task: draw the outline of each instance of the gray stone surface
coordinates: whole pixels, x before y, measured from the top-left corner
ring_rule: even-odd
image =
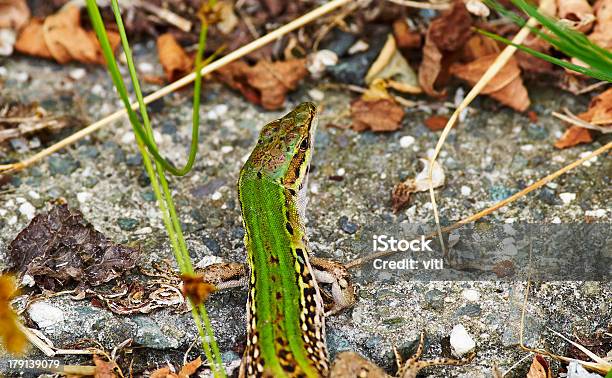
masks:
[[[376,282],[363,282],[356,271],[354,279],[359,290],[355,307],[327,320],[328,343],[332,356],[342,350],[354,350],[388,368],[393,368],[392,346],[408,350],[423,328],[429,335],[427,356],[439,356],[453,326],[462,323],[476,343],[477,359],[469,367],[428,369],[430,377],[462,376],[469,377],[489,376],[493,362],[504,371],[526,355],[517,347],[519,322],[525,287],[525,282],[414,282],[381,276]],[[326,90],[311,172],[307,227],[314,255],[347,262],[358,256],[346,246],[359,235],[363,224],[407,221],[425,223],[434,220],[427,192],[414,195],[409,207],[396,215],[390,209],[390,191],[395,184],[421,170],[416,162],[435,146],[439,135],[428,130],[422,122],[429,114],[448,111],[428,98],[421,107],[408,109],[402,130],[386,134],[358,133],[326,126],[331,123],[346,124],[351,93]],[[0,190],[0,268],[6,267],[6,246],[30,220],[18,209],[27,201],[39,212],[49,208],[51,200],[62,197],[114,241],[140,244],[144,253],[138,264],[145,268],[172,255],[148,181],[137,161],[137,152],[127,119],[116,122],[15,176],[14,183]],[[564,128],[550,113],[564,107],[580,113],[589,99],[537,86],[529,89],[539,121],[533,126],[526,116],[501,107],[486,98],[476,100],[469,110],[464,122],[452,131],[439,159],[446,172],[446,185],[437,191],[439,210],[443,221],[453,221],[477,212],[601,145],[604,141],[560,151],[551,146]],[[235,184],[239,170],[256,139],[260,126],[286,112],[265,112],[219,85],[207,81],[204,86],[199,154],[194,171],[185,177],[169,179],[194,263],[214,254],[226,261],[245,261],[245,252]],[[57,347],[70,347],[94,339],[109,351],[129,337],[144,348],[133,349],[134,367],[140,371],[164,365],[168,360],[178,366],[198,334],[188,312],[163,309],[144,315],[118,316],[87,301],[76,301],[65,295],[45,300],[63,312],[63,322],[54,324],[52,332],[42,329]],[[20,57],[0,60],[7,73],[0,85],[1,97],[38,102],[52,114],[70,114],[93,122],[120,107],[107,76],[100,67],[86,66],[87,75],[77,82],[68,75],[77,65],[60,66],[50,62]],[[546,347],[563,355],[567,345],[547,329],[586,336],[611,324],[611,283],[554,282],[534,285],[527,309],[526,343],[535,347]],[[545,194],[532,194],[488,217],[491,222],[519,221],[560,222],[583,221],[588,210],[606,209],[599,221],[610,222],[610,159],[603,157],[556,180],[555,189],[547,188]],[[168,96],[152,115],[160,148],[173,162],[184,162],[190,135],[191,109],[189,89]],[[226,363],[237,360],[245,345],[245,291],[239,289],[213,295],[207,306]],[[135,47],[137,60],[152,62],[159,73],[152,43]],[[18,155],[7,146],[1,146],[0,160],[20,159],[33,152]],[[308,85],[288,98],[287,109],[305,99]],[[461,294],[467,288],[476,288],[480,295],[476,302],[467,301]],[[559,201],[558,193],[573,192],[578,197],[566,206]],[[525,360],[509,376],[523,377],[530,362]],[[416,138],[414,144],[402,149],[399,141],[404,135]],[[65,362],[86,363],[86,357],[67,356]],[[14,80],[18,73],[28,73],[28,82]],[[341,181],[329,179],[341,169],[345,172]],[[199,351],[197,342],[190,355],[192,359]],[[145,83],[145,92],[158,88]],[[31,351],[32,358],[42,356],[35,350]]]

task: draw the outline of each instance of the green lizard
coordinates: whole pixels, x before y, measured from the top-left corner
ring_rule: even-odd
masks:
[[[204,270],[204,279],[222,289],[240,285],[248,279],[247,324],[247,342],[240,370],[240,377],[388,377],[384,371],[353,352],[340,353],[331,368],[328,359],[325,335],[325,311],[320,284],[330,284],[334,304],[327,314],[339,311],[354,304],[354,291],[348,279],[348,273],[342,264],[310,257],[303,219],[305,211],[305,190],[316,126],[316,106],[311,103],[303,103],[287,115],[264,126],[256,146],[240,172],[238,191],[244,225],[249,276],[243,265],[233,263],[211,265]],[[398,356],[399,376],[405,378],[414,377],[422,367],[439,364],[465,364],[467,360],[440,359],[429,361],[417,361],[422,351],[423,333],[416,355],[402,364]]]

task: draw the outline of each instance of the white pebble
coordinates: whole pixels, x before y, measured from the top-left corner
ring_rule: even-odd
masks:
[[[28,308],[28,313],[32,321],[34,321],[39,327],[43,328],[48,327],[60,322],[64,322],[64,315],[62,311],[58,308],[51,305],[45,302],[35,302]]]
[[[7,210],[3,209],[0,209],[0,217],[3,217],[7,214]]]
[[[310,190],[311,192],[316,194],[317,192],[318,194],[319,188],[318,184],[314,183],[312,185],[311,183]]]
[[[130,130],[126,130],[121,137],[121,143],[126,144],[133,144],[135,141],[135,137],[134,133]]]
[[[480,295],[478,291],[473,289],[465,289],[462,294],[463,298],[469,301],[474,302],[478,301],[480,297]]]
[[[69,73],[70,78],[71,78],[76,81],[84,78],[87,72],[86,71],[84,68],[78,68],[71,70]]]
[[[359,40],[349,48],[348,52],[349,56],[359,52],[365,51],[369,49],[369,44],[362,40]]]
[[[467,186],[463,185],[465,186],[461,186],[460,190],[462,195],[465,196],[469,196],[472,192],[471,188]]]
[[[77,199],[80,203],[84,203],[91,199],[92,198],[92,194],[88,192],[80,192],[78,193],[77,194]]]
[[[598,160],[598,157],[596,156],[586,161],[581,165],[583,165],[587,167],[592,166],[590,165]],[[590,151],[586,151],[584,152],[579,154],[580,159],[581,158],[584,158],[592,153]]]
[[[17,222],[17,216],[13,216],[9,218],[7,222],[9,226],[10,225],[15,225]]]
[[[308,91],[308,95],[315,101],[323,101],[325,97],[325,94],[321,90],[315,89],[314,88]]]
[[[222,198],[222,194],[218,191],[215,191],[212,195],[212,197],[211,195],[212,200],[218,200]]]
[[[550,182],[546,184],[546,188],[547,187],[554,190],[555,189],[558,187],[558,184],[553,182]]]
[[[212,109],[218,116],[222,116],[227,113],[228,110],[228,106],[225,104],[217,104],[219,105],[215,105]]]
[[[225,154],[228,153],[232,152],[234,148],[232,147],[234,146],[222,146],[221,151],[221,152]]]
[[[147,226],[139,229],[134,232],[134,234],[139,235],[143,235],[152,233],[152,228]]]
[[[534,150],[534,146],[530,144],[526,144],[521,146],[520,149],[525,152],[530,152]]]
[[[457,324],[452,330],[450,334],[450,343],[453,350],[456,355],[460,357],[471,351],[475,348],[475,343],[465,328],[462,324]]]
[[[561,219],[557,216],[558,217],[554,217],[551,221],[551,223],[555,224],[559,224],[562,223]]]
[[[576,199],[576,193],[572,193],[567,192],[559,194],[559,196],[564,204],[567,205]]]
[[[339,168],[336,173],[339,176],[344,176],[346,172],[344,168]]]
[[[92,94],[99,96],[102,96],[104,92],[104,90],[103,86],[99,84],[95,84],[92,88],[91,90]]]
[[[29,220],[33,219],[35,214],[36,210],[34,206],[28,202],[25,202],[19,206],[19,212],[26,216],[28,220]]]
[[[29,78],[29,74],[25,72],[19,72],[15,74],[14,73],[13,78],[18,82],[24,82],[28,80]]]
[[[415,141],[415,138],[409,135],[401,137],[399,142],[401,147],[403,148],[407,148],[412,145]]]
[[[14,46],[16,39],[17,35],[15,30],[8,28],[0,29],[0,56],[8,56],[12,55]]]
[[[18,204],[22,204],[26,202],[28,201],[24,198],[22,197],[18,197],[15,199]]]
[[[138,70],[143,73],[152,73],[154,69],[154,67],[151,63],[147,62],[142,62],[138,64]]]
[[[8,71],[4,66],[0,66],[0,76],[4,77],[8,75]]]
[[[196,268],[202,269],[210,265],[220,263],[224,261],[221,257],[212,255],[206,255],[198,262],[195,265]]]
[[[586,216],[591,217],[600,218],[605,216],[606,214],[606,209],[597,209],[595,210],[587,210],[585,213]]]
[[[25,274],[22,278],[21,283],[22,286],[29,287],[33,287],[35,283],[35,282],[34,278],[30,275],[29,274]]]

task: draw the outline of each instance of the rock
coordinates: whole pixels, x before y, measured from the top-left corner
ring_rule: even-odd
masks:
[[[480,293],[476,290],[472,289],[465,289],[462,293],[462,295],[465,299],[469,301],[474,302],[478,301],[480,297]]]
[[[459,317],[464,316],[473,317],[479,317],[482,311],[480,305],[476,304],[468,304],[466,305],[461,307],[455,311],[454,316],[458,318]]]
[[[514,192],[513,190],[504,186],[494,186],[489,189],[489,193],[492,200],[496,202],[501,201],[511,196]]]
[[[354,223],[350,222],[346,216],[343,216],[339,218],[338,223],[338,224],[343,231],[349,234],[353,234],[357,232],[359,226]]]
[[[26,201],[19,206],[19,212],[25,216],[29,220],[33,219],[35,215],[36,210],[34,206],[30,203]]]
[[[460,189],[462,195],[464,196],[468,196],[470,195],[472,191],[470,187],[463,185]]]
[[[353,34],[345,32],[339,29],[335,28],[329,35],[321,45],[320,50],[329,50],[333,51],[336,55],[340,57],[347,53],[350,48],[357,40],[357,36]]]
[[[122,217],[117,220],[117,223],[122,230],[127,231],[131,231],[135,230],[138,224],[138,220],[131,218],[126,218]]]
[[[64,315],[62,310],[46,302],[34,302],[28,309],[28,313],[31,320],[37,324],[40,328],[44,328],[55,325],[64,321]]]
[[[559,196],[564,205],[567,205],[576,199],[576,193],[572,193],[567,192],[559,194]]]
[[[425,308],[429,308],[437,310],[441,310],[444,306],[444,301],[445,293],[437,289],[433,289],[426,292],[424,296],[425,300]]]
[[[454,353],[459,357],[460,357],[471,351],[475,348],[475,343],[465,328],[462,324],[457,324],[452,330],[450,334],[450,343]]]
[[[54,175],[60,174],[65,175],[69,175],[75,171],[76,169],[80,167],[80,163],[68,155],[53,155],[48,159],[49,169],[51,174]]]
[[[148,318],[143,317],[139,317],[133,320],[138,326],[134,342],[142,346],[157,349],[167,349],[178,348],[180,344],[178,340],[170,336],[159,327],[157,323]]]
[[[546,188],[544,188],[539,191],[538,198],[543,202],[549,205],[556,205],[559,203],[557,198],[553,190]]]
[[[409,135],[401,137],[399,142],[401,147],[403,148],[407,148],[412,145],[415,141],[415,138]]]
[[[209,250],[213,255],[218,255],[221,253],[221,249],[218,242],[214,239],[206,237],[202,237],[202,241],[204,244]]]
[[[80,192],[75,196],[77,196],[77,200],[81,203],[85,203],[91,199],[92,198],[92,194],[88,192]]]

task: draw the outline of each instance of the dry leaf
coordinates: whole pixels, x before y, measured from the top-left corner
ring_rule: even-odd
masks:
[[[352,128],[357,131],[364,131],[370,129],[375,132],[394,131],[401,128],[401,122],[405,113],[403,107],[392,100],[388,99],[382,99],[370,101],[362,99],[358,99],[351,104],[351,108]]]
[[[575,125],[573,125],[568,128],[560,138],[555,142],[554,146],[559,149],[569,148],[583,143],[589,143],[593,140],[589,130]]]
[[[593,42],[604,48],[609,50],[612,49],[612,0],[599,0],[594,7],[596,18],[596,23],[593,32],[589,35],[589,39]]]
[[[432,21],[429,25],[423,50],[423,58],[419,70],[419,82],[425,93],[434,97],[439,97],[444,96],[446,92],[435,89],[436,84],[440,85],[446,78],[448,62],[442,62],[445,57],[451,58],[452,53],[460,49],[471,36],[471,18],[462,1],[455,1],[453,9],[447,11],[439,17]]]
[[[529,107],[530,103],[526,89],[523,84],[520,74],[520,70],[514,58],[511,58],[501,70],[497,74],[485,87],[481,92],[490,96],[497,100],[501,103],[519,111],[524,111]],[[493,63],[498,54],[491,54],[486,56],[481,57],[476,60],[466,64],[454,64],[451,68],[451,73],[459,78],[464,80],[473,85],[481,78],[484,73]]]
[[[561,20],[561,21],[575,29],[585,33],[590,30],[595,19],[592,8],[587,0],[557,0],[558,16]]]
[[[135,266],[138,250],[130,247],[114,244],[85,220],[79,211],[70,209],[65,205],[58,205],[47,213],[40,214],[33,218],[29,225],[9,244],[8,254],[13,270],[32,276],[39,287],[49,290],[54,290],[74,281],[83,286],[96,286],[118,277]]]
[[[399,19],[393,22],[393,34],[395,39],[397,43],[397,47],[401,49],[414,49],[420,47],[421,43],[421,36],[419,32],[411,29],[405,19]]]
[[[595,125],[610,126],[612,127],[612,88],[610,88],[591,100],[588,111],[580,114],[577,116],[585,121]]]
[[[492,39],[479,34],[475,34],[477,35],[472,36],[463,47],[461,54],[462,56],[462,60],[466,62],[470,62],[479,58],[486,55],[497,53],[499,53],[500,49],[496,41]]]
[[[157,44],[158,53],[160,62],[165,72],[168,81],[172,82],[189,73],[190,73],[193,67],[193,61],[178,43],[172,34],[166,33],[158,37]]]
[[[365,82],[370,85],[376,80],[385,79],[390,85],[389,86],[406,93],[417,94],[421,92],[416,75],[405,59],[397,48],[395,40],[392,35],[388,35],[387,40],[379,55],[368,71],[365,78]]]
[[[444,116],[437,115],[433,115],[433,116],[428,117],[424,122],[427,127],[431,130],[434,131],[438,131],[444,129],[449,119],[448,117]]]
[[[26,25],[30,17],[30,11],[25,0],[0,0],[0,29],[6,28],[14,30],[19,30],[25,25]]]
[[[535,355],[532,364],[528,373],[527,374],[526,378],[552,378],[552,373],[550,368],[543,356],[539,355]]]
[[[182,291],[183,295],[191,300],[195,304],[201,304],[207,299],[209,295],[217,290],[215,286],[209,283],[203,281],[203,277],[200,275],[196,275],[192,276],[188,275],[180,275],[181,279],[183,283]]]
[[[159,368],[151,373],[150,378],[187,378],[192,375],[196,373],[196,372],[202,364],[201,356],[188,363],[182,367],[178,374],[171,371],[172,370],[168,367]]]
[[[555,66],[551,63],[543,60],[523,51],[518,51],[514,54],[519,65],[522,70],[540,74],[543,73],[547,73],[552,72]],[[540,52],[548,54],[552,46],[546,41],[533,34],[529,34],[523,43],[524,46]]]
[[[417,192],[428,191],[430,186],[429,175],[430,163],[430,159],[419,159],[424,165],[423,169],[416,175],[414,179],[410,178],[398,184],[393,188],[392,195],[392,205],[393,211],[397,213],[399,211],[407,205],[411,194]],[[437,161],[433,161],[432,178],[433,187],[434,189],[444,185],[445,179],[445,174],[441,165]]]
[[[83,63],[105,64],[99,43],[94,32],[84,30],[80,25],[80,11],[76,6],[68,5],[59,12],[48,17],[43,21],[32,19],[20,34],[15,45],[16,50],[25,54],[47,58],[52,57],[58,62],[63,64],[74,60]],[[119,44],[120,39],[117,33],[111,31],[107,32],[111,47],[114,51]]]
[[[215,12],[218,12],[218,16],[220,21],[216,23],[216,27],[224,34],[229,34],[235,29],[239,22],[238,18],[234,12],[233,6],[232,2],[226,1],[218,1],[215,7]]]
[[[22,331],[19,329],[17,316],[12,309],[10,303],[13,298],[18,294],[15,278],[9,275],[0,275],[0,338],[5,349],[10,353],[19,355],[24,352],[27,342],[26,338]]]
[[[94,378],[116,378],[117,376],[115,372],[116,363],[111,361],[106,361],[100,357],[96,355],[94,355],[93,359],[95,367],[95,371]]]
[[[306,63],[306,59],[296,59],[292,60],[271,62],[261,60],[254,66],[250,66],[242,61],[235,62],[224,67],[218,70],[218,78],[231,87],[240,91],[248,100],[265,108],[271,110],[278,109],[283,106],[287,92],[296,89],[298,84],[307,74]]]

